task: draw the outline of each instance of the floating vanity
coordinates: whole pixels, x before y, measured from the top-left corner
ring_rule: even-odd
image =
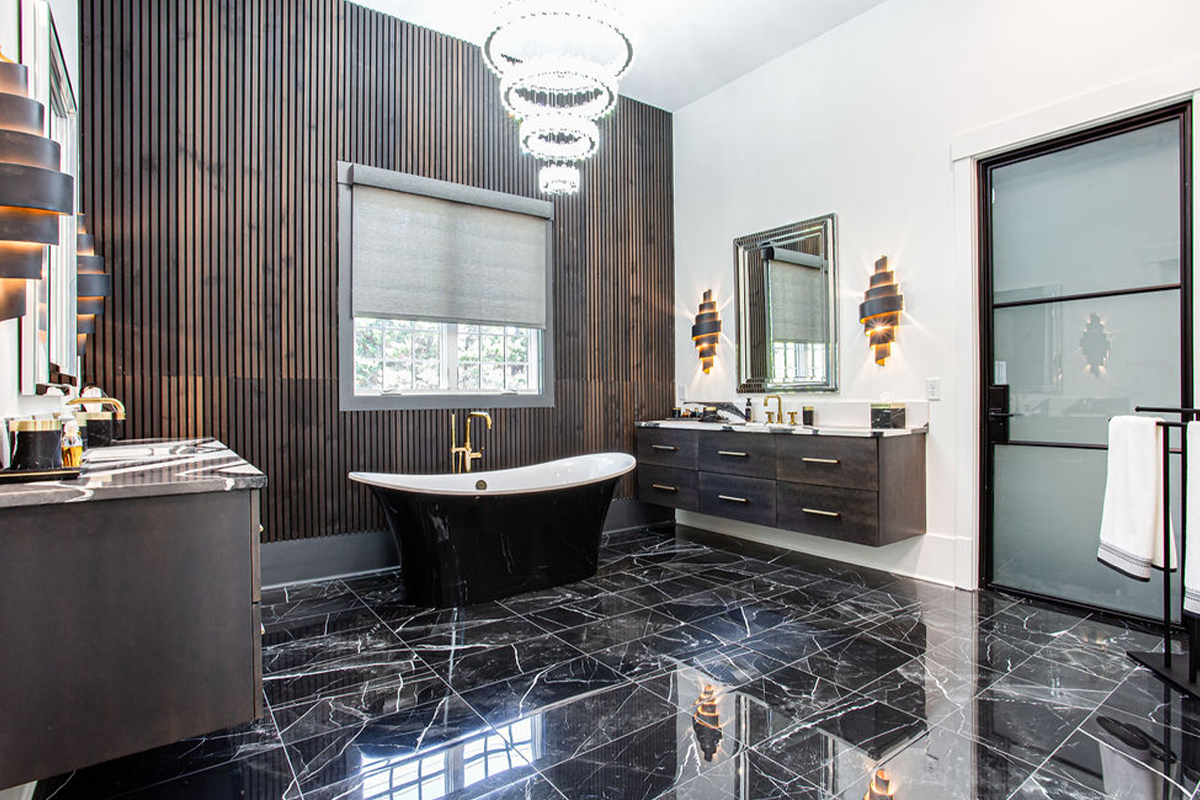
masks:
[[[926,533],[925,428],[887,429],[824,428],[706,423],[673,420],[636,423],[639,498],[644,502],[864,545],[881,546]]]
[[[258,718],[262,712],[259,594],[259,492],[266,484],[266,476],[214,439],[136,441],[86,452],[82,476],[74,481],[0,485],[0,708],[5,716],[0,731],[0,786],[19,784]]]

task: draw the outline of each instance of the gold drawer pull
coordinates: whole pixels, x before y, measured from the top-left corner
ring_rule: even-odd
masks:
[[[809,514],[818,515],[837,518],[841,516],[840,513],[817,509],[803,507],[802,511]]]
[[[813,457],[802,457],[801,460],[808,463],[831,464],[840,464],[840,459],[819,458]]]
[[[723,456],[740,457],[748,457],[749,454],[745,452],[719,450],[718,454]]]
[[[673,486],[658,484],[652,484],[652,488],[664,491],[672,492],[676,492],[678,491],[677,487]]]
[[[653,444],[651,448],[655,450],[670,451],[677,451],[678,447],[667,445]]]
[[[731,496],[723,495],[718,495],[718,498],[725,501],[743,503],[749,503],[748,499],[740,497]]]

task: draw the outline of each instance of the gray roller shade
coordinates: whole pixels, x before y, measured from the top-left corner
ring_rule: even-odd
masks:
[[[352,194],[352,304],[354,316],[411,319],[546,328],[548,221],[543,217],[357,183]]]
[[[826,261],[818,256],[769,247],[764,254],[770,257],[766,262],[771,340],[807,343],[825,343],[828,337],[828,318],[826,305],[827,287]]]

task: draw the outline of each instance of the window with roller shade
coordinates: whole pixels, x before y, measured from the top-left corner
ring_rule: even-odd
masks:
[[[359,409],[489,406],[552,406],[551,204],[544,201],[357,165],[339,163],[339,307],[342,408]]]

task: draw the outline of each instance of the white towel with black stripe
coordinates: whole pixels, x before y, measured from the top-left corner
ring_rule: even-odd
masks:
[[[1164,429],[1159,426],[1157,417],[1118,416],[1111,419],[1109,426],[1107,473],[1098,556],[1100,561],[1134,578],[1148,581],[1152,567],[1163,568],[1163,489],[1162,448]],[[1170,531],[1170,569],[1175,570],[1178,566],[1173,525]]]
[[[1186,442],[1186,451],[1188,455],[1187,470],[1187,484],[1185,488],[1185,538],[1187,529],[1194,531],[1200,524],[1200,422],[1192,421],[1187,423],[1185,430]],[[1191,536],[1185,546],[1184,584],[1185,588],[1184,601],[1184,610],[1191,615],[1200,616],[1200,538]]]

